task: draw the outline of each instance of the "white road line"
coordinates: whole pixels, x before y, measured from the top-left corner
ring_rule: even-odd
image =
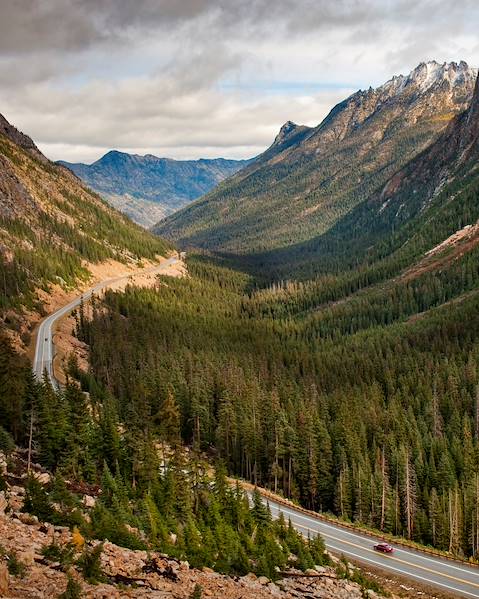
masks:
[[[323,520],[301,514],[284,507],[280,504],[269,502],[278,510],[309,522],[314,522],[319,525],[337,532],[340,530],[342,534],[347,535],[363,542],[366,542],[369,538],[373,541],[377,540],[372,533],[369,537],[369,533],[365,532],[365,536],[358,535],[342,528],[329,524]],[[395,548],[395,551],[410,557],[418,558],[432,563],[436,565],[440,564],[444,567],[456,570],[462,573],[467,572],[467,573],[479,578],[479,571],[467,566],[467,564],[463,567],[451,564],[444,560],[439,556],[435,559],[425,556],[420,552],[420,549],[408,551],[400,548]]]
[[[438,581],[428,579],[421,575],[417,575],[388,564],[387,568],[398,572],[408,577],[413,577],[423,582],[429,583],[433,586],[440,586],[456,593],[463,593],[473,597],[478,597],[478,593],[474,593],[442,583]],[[382,566],[373,560],[356,554],[351,551],[335,547],[329,543],[329,547],[334,551],[352,556],[361,561],[367,561],[379,568]]]

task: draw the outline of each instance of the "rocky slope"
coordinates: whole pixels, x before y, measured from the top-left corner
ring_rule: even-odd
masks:
[[[318,127],[311,129],[297,127],[290,123],[285,126],[273,145],[253,163],[219,188],[158,224],[156,231],[184,244],[232,252],[249,253],[290,246],[307,241],[326,232],[355,206],[367,199],[409,161],[435,141],[454,116],[465,110],[471,101],[477,71],[463,62],[446,64],[431,63],[421,64],[408,75],[395,77],[378,88],[359,91],[336,106]]]
[[[110,151],[97,161],[90,165],[80,163],[74,164],[60,161],[61,164],[69,168],[88,185],[100,194],[112,205],[143,226],[150,227],[163,217],[184,206],[212,189],[222,181],[247,165],[250,161],[218,159],[207,159],[179,161],[150,155],[142,156],[115,151]]]

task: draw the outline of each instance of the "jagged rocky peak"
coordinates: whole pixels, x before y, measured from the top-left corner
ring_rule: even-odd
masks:
[[[28,151],[43,161],[47,160],[35,144],[31,138],[20,131],[15,127],[9,123],[7,119],[0,113],[0,133],[22,148]]]
[[[281,128],[278,134],[275,139],[275,143],[280,143],[292,133],[297,130],[299,126],[295,123],[289,120],[281,127]]]
[[[445,84],[451,89],[459,89],[472,90],[478,73],[477,69],[472,68],[465,61],[446,63],[438,63],[437,61],[421,62],[416,68],[407,75],[400,75],[394,77],[376,90],[379,92],[391,92],[394,94],[399,94],[413,88],[420,92],[429,92],[432,88],[442,86]]]

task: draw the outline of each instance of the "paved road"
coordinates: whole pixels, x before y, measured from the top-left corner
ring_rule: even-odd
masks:
[[[317,519],[295,510],[294,507],[286,507],[268,499],[269,506],[272,514],[275,518],[282,512],[286,520],[290,519],[295,528],[305,535],[313,536],[319,533],[323,538],[327,548],[336,554],[343,554],[353,561],[378,568],[384,571],[425,584],[453,597],[479,597],[479,568],[432,556],[421,552],[396,546],[393,555],[384,555],[373,550],[373,545],[380,540],[368,535],[354,532]]]
[[[36,377],[40,379],[45,371],[52,384],[57,385],[53,375],[53,361],[54,355],[53,332],[54,325],[56,321],[66,315],[79,306],[80,302],[88,300],[94,293],[97,293],[111,286],[116,283],[129,278],[134,274],[139,274],[160,273],[179,261],[177,258],[170,258],[158,266],[143,269],[139,271],[108,279],[97,284],[57,311],[47,317],[40,323],[37,335],[33,368]]]

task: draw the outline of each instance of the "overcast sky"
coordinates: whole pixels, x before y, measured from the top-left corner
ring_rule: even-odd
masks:
[[[333,105],[358,89],[381,84],[395,74],[406,74],[422,61],[466,61],[472,66],[479,66],[479,1],[473,0],[45,0],[0,0],[0,112],[20,129],[31,135],[49,158],[91,162],[110,149],[178,158],[221,157],[252,157],[269,145],[285,120],[312,125],[318,124]]]

